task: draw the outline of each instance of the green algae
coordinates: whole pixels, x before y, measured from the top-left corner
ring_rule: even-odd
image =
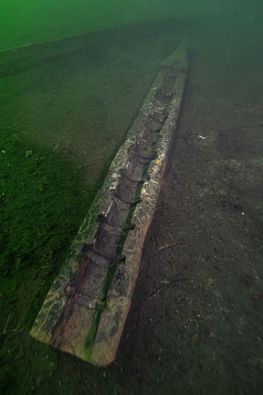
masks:
[[[1,129],[1,158],[0,162],[1,184],[1,195],[0,218],[1,226],[0,239],[1,256],[0,260],[1,318],[1,328],[5,328],[1,334],[1,360],[6,362],[1,365],[0,381],[5,376],[9,358],[8,349],[12,348],[11,358],[17,347],[10,344],[7,350],[4,345],[8,338],[16,336],[21,332],[29,330],[40,306],[40,302],[48,288],[53,277],[65,257],[67,248],[75,234],[91,198],[83,191],[78,171],[55,153],[41,149],[33,144],[25,143],[22,132],[12,129]],[[5,317],[9,317],[8,324]]]
[[[190,13],[193,26],[185,19],[177,19],[171,30],[167,33],[168,22],[159,27],[155,24],[144,30],[137,25],[91,36],[88,44],[82,37],[71,40],[71,52],[66,45],[64,53],[70,52],[71,61],[65,56],[60,63],[56,53],[61,52],[62,42],[45,45],[44,52],[51,54],[48,61],[44,53],[37,58],[43,47],[30,47],[33,57],[13,54],[9,64],[0,65],[1,78],[0,107],[1,112],[0,181],[2,189],[2,170],[5,175],[5,187],[1,190],[0,203],[1,219],[6,222],[1,228],[1,254],[6,259],[1,261],[1,276],[0,305],[0,392],[10,394],[78,394],[95,393],[104,394],[143,393],[174,390],[181,394],[205,391],[222,390],[221,381],[232,388],[238,380],[241,392],[246,370],[235,372],[232,358],[222,354],[220,340],[214,340],[220,349],[217,356],[221,373],[217,372],[213,354],[210,361],[206,353],[196,354],[196,344],[184,342],[182,332],[191,339],[194,332],[182,327],[173,309],[164,321],[162,315],[138,313],[139,319],[153,319],[164,324],[153,329],[151,322],[147,328],[140,324],[133,340],[129,330],[125,335],[126,346],[116,366],[100,371],[30,339],[29,331],[48,289],[66,256],[68,248],[87,211],[96,183],[83,187],[83,180],[103,178],[113,152],[119,145],[149,86],[149,82],[159,66],[159,62],[174,48],[174,41],[182,31],[187,34],[193,28],[191,43],[194,48],[193,75],[189,84],[188,97],[195,96],[186,109],[186,116],[190,121],[182,132],[188,145],[192,142],[192,132],[196,129],[191,117],[199,110],[195,100],[204,102],[203,110],[214,117],[210,106],[227,102],[220,114],[233,122],[236,114],[231,103],[238,99],[243,79],[254,81],[254,93],[247,100],[251,105],[256,94],[261,95],[262,66],[254,78],[255,70],[249,76],[244,72],[238,80],[235,71],[254,63],[257,67],[261,46],[257,44],[262,36],[261,11],[255,7],[259,1],[226,1],[209,1],[211,13],[204,22],[198,21],[194,12]],[[72,76],[74,59],[77,54],[77,65],[84,53],[77,50],[86,45],[90,49],[83,63],[91,77],[85,87],[91,86],[89,105],[86,100],[82,109],[92,121],[92,126],[80,134],[75,128],[72,135],[78,138],[69,143],[70,131],[64,133],[68,123],[73,126],[80,113],[76,104],[72,112],[66,115],[76,101],[76,95],[69,105],[63,103],[56,111],[62,111],[65,122],[60,121],[51,127],[55,114],[48,124],[44,122],[52,113],[52,101],[39,109],[34,122],[30,123],[25,116],[45,94],[45,82],[39,87],[39,95],[32,98],[26,94],[27,105],[21,106],[21,93],[30,81],[32,89],[42,78],[36,78],[37,70],[44,69],[45,77],[57,70],[55,78],[47,80],[50,88],[56,87],[59,102],[61,95],[61,80],[57,85],[62,65],[73,65],[68,74]],[[0,7],[7,6],[12,23],[1,11],[1,48],[72,34],[88,30],[90,26],[81,25],[76,18],[77,29],[62,29],[56,32],[49,24],[46,32],[39,34],[38,26],[26,35],[21,27],[22,19],[12,12],[14,2],[2,1]],[[16,195],[18,217],[14,220],[13,207],[8,196],[9,190],[18,195],[27,192],[27,200]],[[81,140],[81,146],[87,133],[92,136],[87,156],[74,144]],[[245,338],[240,338],[240,361],[245,347],[250,347]],[[40,172],[35,174],[36,157],[44,158]],[[87,160],[96,146],[100,146],[101,153],[91,158],[87,169]],[[105,159],[104,168],[96,172],[93,165]],[[102,99],[108,79],[111,86],[106,90],[108,104],[104,104]],[[30,217],[34,198],[40,207],[34,211],[34,220]],[[107,72],[95,74],[94,70],[103,64]],[[35,241],[27,221],[40,236]],[[55,215],[56,221],[44,217],[44,211]],[[162,299],[157,311],[168,311]],[[239,60],[237,53],[245,53],[246,47],[250,48],[249,53]],[[224,358],[229,360],[229,375],[225,372]],[[141,303],[147,294],[144,286],[139,298]],[[234,335],[227,340],[230,348],[235,344]],[[203,134],[204,122],[200,113],[200,133]],[[71,197],[70,207],[61,189]],[[27,231],[28,237],[22,236],[18,230]],[[228,90],[234,91],[233,98],[228,98]],[[121,16],[118,23],[124,23],[128,20]],[[104,127],[108,125],[111,129],[106,135]],[[46,232],[41,227],[41,219],[45,225]],[[74,74],[81,75],[77,66]],[[66,188],[71,185],[74,195]],[[109,66],[109,59],[117,60]],[[258,114],[258,123],[262,125],[262,120]],[[164,354],[158,351],[164,345]],[[242,40],[243,46],[235,48]],[[12,156],[8,146],[13,146]],[[28,178],[32,185],[25,185]],[[104,141],[108,149],[101,147]],[[197,292],[195,300],[201,299]],[[226,69],[233,67],[227,75]],[[57,235],[58,223],[61,231]],[[154,232],[152,242],[157,239]],[[111,35],[111,42],[105,37]],[[92,134],[93,128],[98,136]],[[14,168],[18,176],[14,177]],[[9,243],[9,234],[13,248]],[[54,183],[48,182],[53,177]],[[187,223],[187,213],[184,218]]]
[[[1,220],[4,225],[1,229],[1,268],[0,299],[1,309],[0,326],[1,342],[0,359],[1,363],[0,382],[0,391],[11,393],[31,393],[43,386],[43,394],[48,390],[42,378],[48,373],[57,384],[58,358],[69,362],[65,368],[74,370],[75,362],[67,357],[31,339],[29,335],[32,325],[49,288],[70,251],[70,246],[103,180],[112,159],[123,140],[149,88],[162,60],[174,49],[178,38],[174,33],[175,23],[164,25],[138,26],[105,33],[96,33],[61,42],[14,51],[1,55],[1,84],[0,106],[1,128],[0,164],[1,168]],[[65,382],[60,390],[65,390]],[[139,39],[143,36],[145,43]]]
[[[18,131],[11,129],[1,129],[1,148],[4,148],[1,153],[0,169],[1,173],[1,205],[0,209],[1,225],[0,241],[1,245],[1,256],[0,267],[4,290],[9,290],[8,281],[20,282],[26,269],[34,267],[39,271],[43,266],[45,272],[54,271],[58,269],[61,257],[64,253],[65,248],[74,235],[81,219],[91,199],[83,192],[78,172],[56,153],[42,150],[35,146],[24,142],[22,134]]]

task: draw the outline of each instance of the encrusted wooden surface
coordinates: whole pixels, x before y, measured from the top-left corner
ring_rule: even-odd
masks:
[[[168,153],[178,118],[182,101],[188,68],[186,43],[182,43],[174,53],[163,63],[139,114],[128,133],[127,139],[118,152],[110,168],[104,183],[86,217],[71,248],[72,252],[54,282],[47,296],[31,331],[32,336],[61,350],[72,354],[97,366],[106,366],[114,360],[129,310],[140,266],[142,250],[147,232],[153,217],[167,160]]]

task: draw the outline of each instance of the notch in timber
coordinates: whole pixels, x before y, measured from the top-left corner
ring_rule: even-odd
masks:
[[[102,224],[106,224],[114,229],[122,229],[124,231],[129,231],[134,229],[135,228],[135,224],[126,225],[126,226],[112,224],[108,222],[107,217],[103,214],[99,214],[98,217],[98,223]]]
[[[106,366],[114,360],[131,303],[132,295],[140,268],[140,263],[143,245],[157,202],[162,177],[167,161],[167,155],[178,118],[186,80],[186,73],[181,71],[188,69],[187,44],[183,42],[173,54],[164,61],[138,116],[128,133],[128,138],[125,144],[120,148],[103,185],[87,215],[73,245],[72,253],[51,288],[31,331],[31,335],[37,339],[76,356],[97,366]],[[153,168],[149,163],[156,158],[157,152],[159,159]],[[147,188],[147,193],[140,199],[142,188]],[[146,185],[144,184],[149,173],[150,178]],[[119,177],[116,187],[116,176],[119,172]],[[130,231],[133,227],[136,222],[135,232]],[[176,97],[176,106],[174,106],[173,97]],[[105,214],[98,216],[98,211]],[[123,171],[123,163],[127,163]],[[133,143],[135,136],[137,144]],[[125,260],[125,265],[119,264]]]
[[[116,189],[114,192],[114,197],[115,197],[124,203],[131,206],[134,206],[142,202],[142,199],[140,198],[129,201],[125,200],[125,198],[121,197]]]
[[[132,179],[127,173],[127,169],[121,169],[120,171],[120,175],[128,179],[130,182],[138,184],[143,184],[151,178],[149,177],[151,176],[147,175],[145,177],[138,179]]]

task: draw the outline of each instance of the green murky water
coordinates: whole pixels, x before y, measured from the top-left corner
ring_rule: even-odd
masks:
[[[1,0],[0,5],[0,32],[1,38],[0,45],[0,49],[22,45],[32,42],[46,41],[56,39],[67,36],[71,36],[90,31],[104,29],[110,27],[129,23],[133,23],[172,18],[186,16],[191,14],[198,15],[208,11],[208,9],[214,8],[216,12],[221,8],[220,1],[198,0],[186,0],[182,1],[174,0],[95,0],[40,0],[37,2],[33,0],[27,0],[23,1],[17,0]],[[236,1],[235,4],[241,3]]]
[[[159,366],[151,373],[152,382],[140,383],[129,377],[129,369],[111,368],[107,372],[97,370],[34,341],[28,335],[35,316],[51,283],[66,255],[69,247],[118,147],[122,142],[149,88],[162,60],[174,49],[181,38],[187,36],[191,47],[195,77],[189,88],[198,86],[198,67],[207,68],[208,78],[215,78],[217,72],[211,73],[211,60],[220,57],[230,72],[227,78],[231,79],[238,98],[236,70],[249,69],[247,76],[255,86],[255,97],[259,95],[257,86],[260,82],[262,61],[262,18],[263,8],[260,1],[214,0],[124,0],[55,0],[37,1],[0,0],[0,101],[0,312],[0,394],[85,394],[134,394],[133,388],[141,388],[143,393],[157,392],[155,378],[170,367]],[[218,76],[224,81],[218,65]]]

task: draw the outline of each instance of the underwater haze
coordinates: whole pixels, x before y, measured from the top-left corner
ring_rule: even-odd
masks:
[[[123,24],[184,17],[196,18],[211,13],[211,17],[224,13],[238,15],[243,12],[242,17],[250,18],[256,10],[254,8],[256,4],[260,4],[259,0],[235,0],[229,1],[223,0],[108,0],[14,0],[0,0],[0,50],[23,45],[30,43],[58,39],[63,37],[76,35],[87,32]]]
[[[261,253],[263,220],[262,190],[263,142],[263,0],[0,0],[0,387],[0,394],[15,395],[77,394],[122,395],[147,394],[174,395],[256,395],[262,393],[263,317],[263,270]],[[175,135],[176,144],[172,147],[155,217],[145,245],[142,267],[129,316],[116,361],[109,368],[100,370],[33,340],[29,333],[47,293],[69,252],[70,246],[103,182],[115,154],[123,142],[163,62],[185,37],[189,45],[189,73],[181,116]]]
[[[56,39],[62,37],[76,35],[85,32],[133,22],[136,22],[170,17],[174,17],[187,8],[186,3],[195,3],[188,0],[182,3],[176,0],[106,0],[38,0],[40,1],[28,0],[23,1],[17,0],[1,0],[0,5],[0,25],[1,32],[0,49],[41,41]]]

